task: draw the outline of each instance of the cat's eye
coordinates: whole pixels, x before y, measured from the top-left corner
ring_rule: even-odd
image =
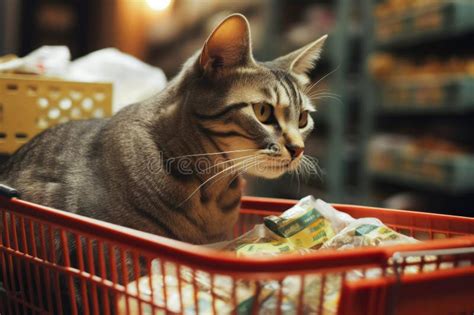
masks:
[[[270,124],[274,122],[274,119],[273,108],[270,104],[261,102],[263,103],[257,103],[253,104],[253,109],[258,120],[263,123],[266,124]]]
[[[304,111],[300,113],[299,120],[299,128],[303,128],[307,126],[308,122],[308,111]]]

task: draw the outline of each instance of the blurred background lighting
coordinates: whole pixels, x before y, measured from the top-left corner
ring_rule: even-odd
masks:
[[[150,8],[156,11],[163,11],[167,9],[171,4],[172,0],[146,0],[147,3]]]

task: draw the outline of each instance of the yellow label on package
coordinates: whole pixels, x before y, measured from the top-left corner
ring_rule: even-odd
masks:
[[[334,236],[335,234],[330,222],[324,217],[314,208],[310,206],[303,208],[298,205],[282,214],[281,216],[269,216],[264,219],[265,225],[271,230],[280,236],[285,238],[291,242],[296,248],[318,248],[326,241]]]
[[[275,241],[271,241],[273,242],[261,243],[249,244],[245,244],[237,248],[236,252],[238,256],[266,255],[271,255],[287,253],[291,252],[295,250],[294,246],[288,242]]]

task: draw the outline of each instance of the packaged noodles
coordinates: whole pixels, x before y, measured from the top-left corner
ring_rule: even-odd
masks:
[[[310,250],[303,248],[299,248],[297,247],[286,239],[274,233],[262,224],[253,226],[255,227],[241,236],[233,240],[206,245],[208,247],[219,250],[235,252],[237,256],[272,256],[291,253],[298,253],[303,254],[309,252]]]
[[[331,239],[327,241],[323,244],[322,249],[330,248],[335,249],[347,249],[360,247],[392,245],[399,244],[416,243],[420,241],[410,237],[399,233],[386,226],[379,220],[375,218],[362,218],[356,220],[351,223]]]
[[[321,275],[306,276],[304,283],[301,276],[287,276],[280,282],[273,280],[250,281],[238,280],[234,283],[229,276],[215,276],[212,285],[210,279],[206,274],[199,272],[192,274],[188,271],[182,271],[180,281],[176,275],[168,274],[164,277],[158,273],[153,273],[151,277],[145,276],[127,285],[127,291],[131,296],[127,298],[123,295],[118,299],[118,315],[138,314],[141,309],[143,315],[158,315],[172,313],[189,315],[194,314],[213,314],[213,308],[220,314],[233,314],[244,315],[257,314],[273,314],[279,306],[283,314],[291,315],[296,314],[299,308],[306,314],[319,314],[319,301],[323,301],[322,309],[324,314],[336,314],[342,277],[340,274],[326,275],[324,282]],[[139,295],[141,300],[146,301],[139,305],[140,301],[133,295]],[[150,303],[156,304],[154,310]],[[281,292],[281,301],[279,301],[279,292]],[[195,288],[197,292],[196,297],[194,293]],[[166,287],[166,300],[164,297]],[[302,285],[305,290],[300,290]],[[325,295],[320,299],[321,294]],[[233,295],[235,291],[235,300]]]
[[[273,283],[262,281],[250,281],[238,280],[234,282],[229,276],[215,276],[211,284],[209,274],[198,271],[194,274],[188,269],[182,269],[179,279],[175,271],[168,270],[166,276],[154,271],[151,276],[144,276],[133,282],[129,283],[126,287],[129,297],[121,296],[118,301],[118,315],[132,314],[157,315],[173,313],[189,315],[194,314],[214,314],[213,309],[217,310],[219,314],[230,314],[247,315],[252,314],[254,309],[258,309],[269,297],[275,294],[279,287]],[[143,302],[139,305],[140,301],[134,295],[138,295]],[[152,302],[156,307],[151,307]],[[197,291],[196,296],[193,290]],[[164,298],[166,289],[166,299]]]
[[[300,200],[295,206],[284,212],[279,216],[269,216],[264,218],[264,225],[256,225],[253,229],[241,236],[231,241],[223,242],[207,245],[207,246],[215,249],[235,252],[239,256],[260,256],[277,255],[291,253],[298,253],[302,254],[310,252],[319,248],[324,242],[333,237],[346,226],[355,219],[345,213],[338,211],[328,204],[321,200],[316,200],[313,196],[309,196]]]
[[[219,314],[236,314],[241,315],[274,313],[279,307],[283,314],[296,314],[299,309],[305,314],[330,314],[336,314],[339,301],[342,279],[341,273],[321,275],[307,275],[304,279],[297,275],[288,275],[279,280],[234,280],[229,276],[214,275],[212,283],[208,274],[198,271],[191,273],[190,269],[183,268],[178,271],[175,266],[167,271],[165,278],[156,267],[150,277],[143,277],[127,286],[128,293],[132,295],[127,301],[124,295],[119,300],[119,314],[126,314],[127,306],[132,315],[139,312],[139,301],[133,296],[139,292],[141,298],[146,301],[152,301],[158,306],[153,314],[149,303],[142,303],[143,314],[151,315],[172,313],[189,314],[212,314],[215,308]],[[332,249],[341,250],[362,247],[415,243],[420,241],[394,231],[375,218],[355,219],[345,213],[338,211],[323,201],[309,196],[302,199],[294,206],[280,215],[265,217],[264,224],[255,225],[253,229],[234,240],[206,245],[214,249],[233,252],[238,256],[274,256],[289,253],[303,254],[320,249]],[[346,275],[346,280],[353,281],[363,278],[381,277],[382,268],[371,268],[363,273],[359,270],[350,270]],[[408,257],[405,261],[412,264],[399,271],[405,273],[418,273],[421,257]],[[424,256],[424,261],[435,261],[433,256]],[[397,270],[388,267],[387,273],[392,274]],[[153,298],[150,287],[150,282],[153,288]],[[389,265],[394,266],[393,261],[389,260]],[[166,299],[164,295],[166,286]]]
[[[338,211],[331,206],[320,199],[316,200],[311,195],[302,199],[294,206],[279,216],[270,216],[264,218],[264,225],[279,236],[286,239],[296,248],[316,249],[320,248],[322,244],[333,237],[348,224],[354,220],[352,217],[345,213]]]

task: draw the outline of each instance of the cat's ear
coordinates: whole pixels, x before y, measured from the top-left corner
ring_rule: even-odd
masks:
[[[200,67],[205,70],[216,70],[220,68],[240,66],[253,62],[251,47],[250,28],[248,21],[242,14],[234,14],[229,16],[217,26],[206,41],[202,50],[199,60]]]
[[[315,41],[306,45],[305,46],[286,55],[278,58],[272,62],[280,68],[293,73],[298,76],[301,75],[305,75],[314,68],[316,62],[320,57],[323,45],[327,38],[326,34]]]

